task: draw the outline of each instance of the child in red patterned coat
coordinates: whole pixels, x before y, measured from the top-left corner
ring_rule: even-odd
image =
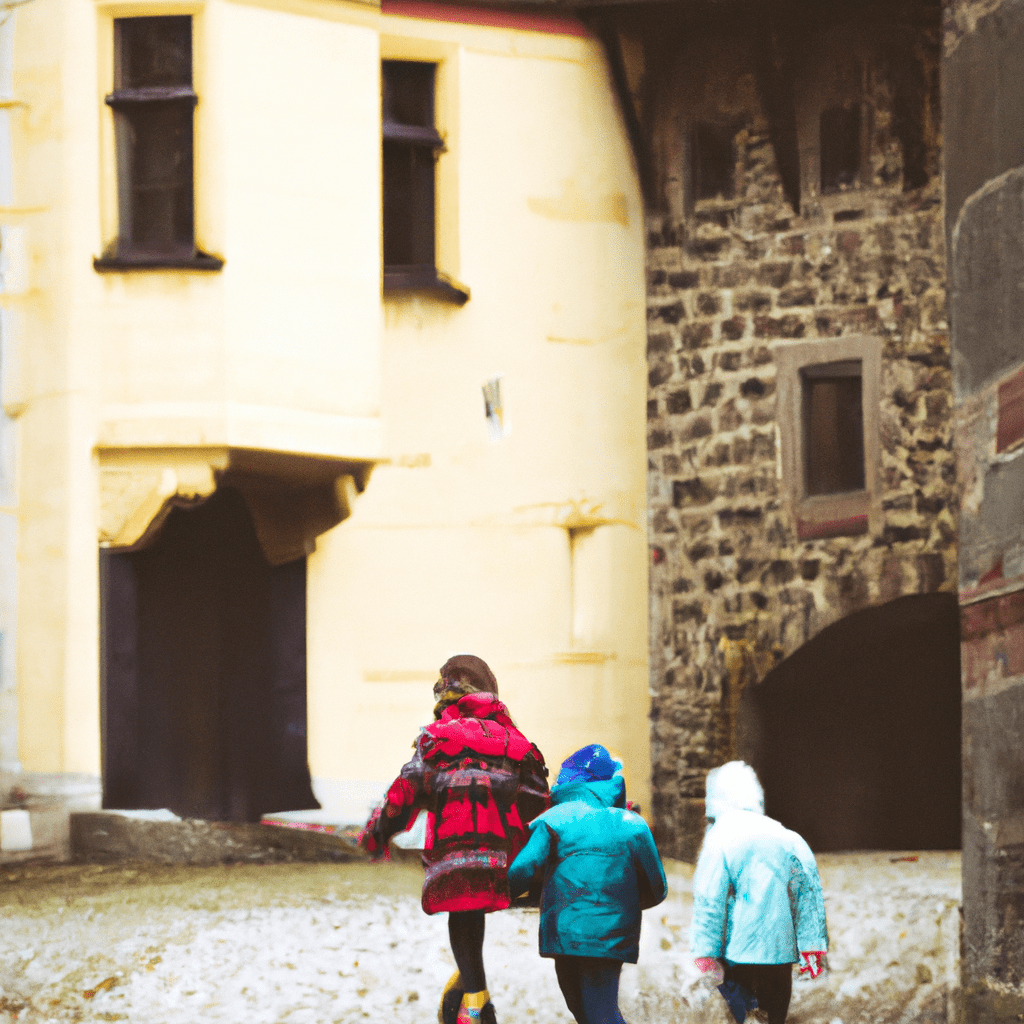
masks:
[[[421,808],[427,812],[423,860],[426,873],[421,902],[427,915],[447,911],[451,947],[458,971],[447,986],[440,1013],[441,1024],[496,1024],[495,1012],[489,998],[482,956],[486,913],[506,908],[510,901],[506,871],[529,837],[525,825],[549,806],[547,771],[541,752],[515,727],[504,704],[497,699],[497,681],[485,661],[472,655],[457,655],[446,662],[435,685],[435,721],[421,730],[412,759],[404,766],[360,836],[361,843],[374,857],[387,856],[389,838],[411,826]]]

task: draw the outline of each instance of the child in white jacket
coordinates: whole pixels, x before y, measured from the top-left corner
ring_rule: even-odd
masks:
[[[804,957],[805,965],[799,969],[816,977],[822,970],[828,940],[822,891],[813,853],[800,836],[763,814],[763,791],[752,768],[740,760],[712,770],[707,777],[706,814],[710,821],[694,875],[694,913],[691,940],[692,953],[699,970],[713,973],[735,1019],[742,1024],[747,1010],[757,1004],[767,1013],[769,1024],[784,1024],[791,996],[792,964]]]

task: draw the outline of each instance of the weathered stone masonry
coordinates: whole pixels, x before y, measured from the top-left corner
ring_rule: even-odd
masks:
[[[753,46],[728,31],[693,29],[687,34],[676,70],[661,81],[653,132],[663,210],[649,214],[649,496],[651,552],[653,809],[659,838],[668,854],[692,858],[703,824],[703,784],[707,770],[735,755],[737,706],[741,690],[828,625],[851,612],[905,595],[956,589],[957,504],[950,424],[951,394],[939,161],[936,24],[917,24],[914,48],[923,86],[917,94],[921,147],[911,168],[893,64],[880,42],[892,26],[883,26],[874,38],[861,27],[825,26],[807,41],[816,59],[795,74],[800,181],[799,212],[785,195]],[[877,417],[865,429],[877,432],[877,464],[867,525],[824,527],[823,536],[799,539],[779,398],[787,348],[820,341],[827,362],[829,339],[864,338],[880,347]],[[818,185],[818,115],[822,106],[852,97],[860,109],[862,156],[858,179],[823,196]],[[701,199],[686,194],[686,152],[677,142],[699,122],[733,126],[732,196]]]
[[[947,4],[943,75],[946,111],[945,210],[950,273],[956,428],[961,495],[960,588],[963,683],[963,851],[962,1008],[958,1021],[982,1024],[1024,1019],[1024,566],[1024,344],[1022,340],[1024,261],[1020,228],[1024,210],[1024,6],[1017,0],[956,0]]]

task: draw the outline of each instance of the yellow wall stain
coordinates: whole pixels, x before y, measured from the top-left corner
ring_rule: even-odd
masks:
[[[552,198],[529,197],[527,201],[529,209],[536,214],[550,219],[577,222],[617,223],[624,227],[629,225],[627,200],[624,193],[590,194],[584,193],[576,182],[570,179],[566,181],[560,195]]]

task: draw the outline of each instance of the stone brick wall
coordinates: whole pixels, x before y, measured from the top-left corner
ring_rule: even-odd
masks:
[[[937,36],[923,31],[918,48],[928,52],[929,83],[919,111],[925,125],[927,184],[904,191],[901,146],[894,133],[893,91],[884,64],[865,59],[860,66],[867,143],[861,179],[854,187],[822,197],[807,169],[814,169],[815,97],[828,92],[810,71],[798,87],[797,108],[812,110],[800,123],[802,172],[800,213],[786,201],[751,59],[733,49],[728,59],[715,62],[715,41],[692,38],[689,69],[661,88],[674,93],[656,130],[669,211],[649,215],[649,509],[651,556],[652,753],[655,827],[666,854],[692,858],[703,824],[703,787],[706,770],[735,756],[737,703],[742,688],[839,618],[866,606],[956,587],[957,501],[950,426],[951,388],[938,141]],[[881,358],[877,477],[869,532],[801,541],[784,479],[778,399],[780,350],[789,344],[849,336],[880,338]],[[735,122],[735,199],[679,200],[680,158],[671,138],[693,116]],[[821,75],[843,64],[838,50],[823,54]]]
[[[1019,224],[1024,205],[1024,171],[1019,164],[1024,138],[1024,6],[1012,0],[956,0],[947,4],[943,77],[946,108],[945,208],[949,257],[956,406],[955,413],[961,497],[960,546],[961,657],[963,668],[963,897],[961,1006],[957,1021],[984,1024],[1024,1018],[1024,786],[1024,581],[1024,353],[1020,344],[1024,271]]]

